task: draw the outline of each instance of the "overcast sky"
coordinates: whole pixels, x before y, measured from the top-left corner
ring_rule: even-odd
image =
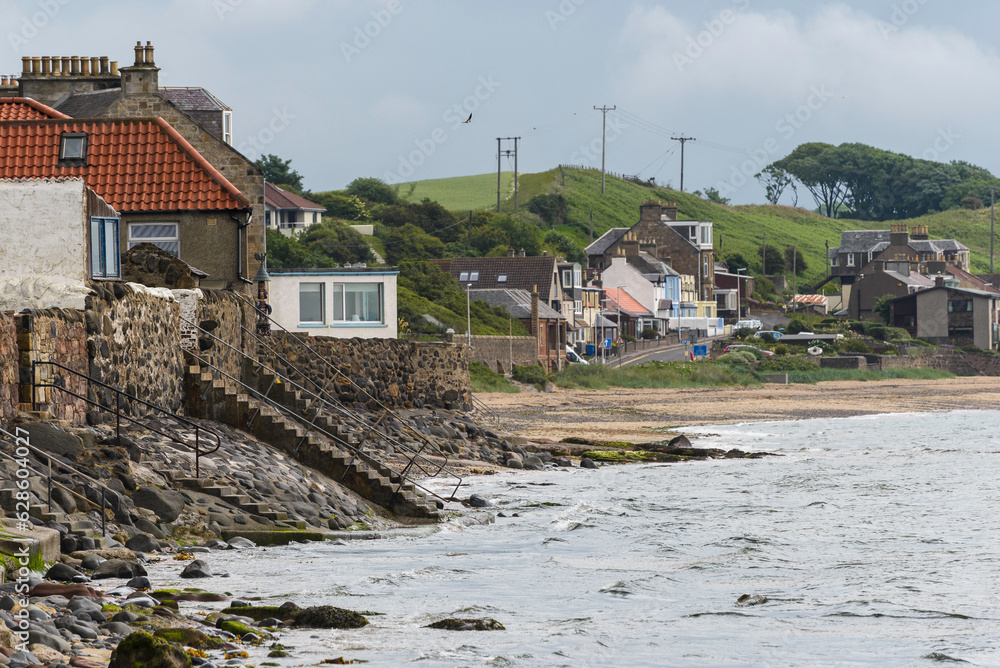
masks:
[[[135,40],[153,42],[161,85],[206,87],[234,110],[234,143],[252,159],[269,152],[291,160],[311,190],[339,189],[358,176],[376,176],[391,182],[496,172],[496,137],[519,137],[519,171],[537,173],[562,163],[600,166],[601,105],[618,107],[608,113],[607,169],[679,187],[680,153],[675,134],[696,138],[685,149],[685,190],[716,187],[736,203],[763,202],[763,193],[751,174],[805,142],[860,142],[902,153],[946,161],[963,159],[1000,173],[1000,145],[995,128],[1000,64],[994,46],[1000,3],[984,0],[854,0],[846,3],[787,0],[628,1],[624,0],[173,0],[0,0],[0,24],[4,29],[0,72],[18,73],[21,55],[106,56],[131,65]]]

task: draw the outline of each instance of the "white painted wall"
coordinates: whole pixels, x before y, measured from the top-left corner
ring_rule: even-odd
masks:
[[[269,302],[273,309],[272,318],[288,330],[297,333],[340,338],[398,338],[397,293],[397,271],[354,271],[346,269],[318,269],[311,273],[279,274],[277,270],[271,270],[271,281],[269,285]],[[333,322],[333,285],[341,283],[381,283],[383,287],[383,323],[373,323]],[[302,326],[299,319],[299,287],[301,283],[324,283],[324,312],[325,322],[321,325]]]
[[[87,245],[89,228],[86,216],[86,186],[81,178],[57,180],[0,180],[0,310],[22,310],[26,308],[64,308],[83,309],[85,297],[89,292],[84,283],[89,276]]]

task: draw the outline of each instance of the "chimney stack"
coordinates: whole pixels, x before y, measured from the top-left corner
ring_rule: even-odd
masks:
[[[149,40],[148,40],[144,49],[145,53],[145,64],[150,65],[150,66],[154,65],[154,48]]]
[[[525,257],[525,251],[522,247],[518,252],[518,257]]]
[[[145,52],[140,40],[137,42],[134,48],[135,54],[135,59],[134,66],[140,66],[145,64]]]
[[[515,253],[514,249],[512,246],[508,246],[507,253],[507,257],[514,257]]]
[[[935,282],[935,287],[945,287],[945,278],[942,274],[936,275],[934,280]]]

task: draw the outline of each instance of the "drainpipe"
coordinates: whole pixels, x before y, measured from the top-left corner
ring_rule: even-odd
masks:
[[[247,215],[246,222],[241,222],[239,217],[235,214],[231,214],[231,218],[237,223],[238,227],[237,231],[238,251],[238,277],[241,282],[245,284],[253,284],[253,282],[245,277],[242,272],[243,248],[243,231],[252,223],[252,210]]]

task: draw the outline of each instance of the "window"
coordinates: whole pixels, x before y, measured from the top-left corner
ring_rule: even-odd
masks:
[[[336,284],[332,285],[333,297],[333,313],[332,320],[339,322],[382,322],[382,285],[377,283],[366,284],[362,283]]]
[[[459,281],[462,282],[468,282],[469,278],[469,272],[465,271],[467,272],[460,272]]]
[[[573,278],[573,274],[572,270],[564,270],[562,273],[562,281],[564,287],[574,287]]]
[[[499,274],[497,278],[497,283],[506,283],[507,281],[507,274]]]
[[[91,218],[90,225],[90,244],[91,274],[92,278],[120,278],[119,219],[111,218]]]
[[[324,312],[324,287],[322,283],[301,283],[299,286],[299,322],[304,325],[309,324],[315,325],[325,323]]]
[[[575,301],[574,302],[574,309],[575,313],[579,314],[582,313],[583,308],[583,304],[582,300],[577,300]]]
[[[471,271],[469,277],[469,281],[472,282],[477,282],[479,278],[479,272],[477,271]]]
[[[703,276],[708,278],[709,274],[709,258],[706,254],[703,258]]]
[[[86,164],[87,146],[87,133],[62,133],[60,143],[59,164],[63,166],[82,166]]]
[[[970,299],[957,299],[955,300],[949,300],[948,305],[949,313],[956,313],[973,312],[973,301]]]
[[[855,266],[854,255],[850,253],[846,255],[846,266],[850,267],[854,267]]]
[[[265,211],[265,226],[267,227],[271,227],[272,221],[271,211]]]
[[[232,111],[223,111],[223,141],[232,146]]]
[[[839,265],[839,257],[835,257],[830,259],[830,266],[833,267],[838,267]]]
[[[711,227],[708,225],[703,225],[700,227],[701,235],[701,245],[711,245],[712,243]]]
[[[179,257],[179,223],[154,223],[150,224],[129,224],[129,249],[141,243],[152,243],[175,256]]]

